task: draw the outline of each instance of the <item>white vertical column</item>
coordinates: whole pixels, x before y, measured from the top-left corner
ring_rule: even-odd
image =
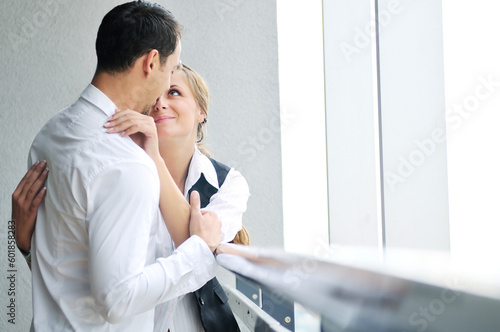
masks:
[[[499,3],[491,0],[477,0],[473,2],[461,0],[443,0],[443,15],[447,134],[451,252],[454,258],[467,259],[467,266],[472,267],[472,264],[484,264],[498,270],[498,264],[492,264],[497,258],[500,247],[498,236],[500,232],[500,211],[498,207],[500,200],[500,157],[499,153],[500,131],[498,127],[500,120],[500,48],[497,35],[500,30],[500,22],[498,18]],[[466,17],[467,24],[463,24]]]
[[[340,1],[323,1],[324,21],[325,72],[325,82],[327,121],[329,210],[331,243],[335,246],[350,246],[377,247],[381,246],[379,234],[380,212],[379,200],[380,194],[377,179],[380,177],[378,163],[377,111],[374,84],[374,59],[372,39],[373,23],[370,0]]]
[[[449,249],[448,197],[447,183],[446,134],[444,98],[444,82],[441,1],[431,0],[410,1],[394,0],[379,0],[380,96],[383,152],[385,226],[387,247],[401,247],[421,249]]]
[[[328,218],[325,126],[322,23],[322,9],[320,0],[310,1],[305,5],[303,0],[277,0],[279,63],[282,170],[284,233],[285,250],[313,254],[328,254]]]

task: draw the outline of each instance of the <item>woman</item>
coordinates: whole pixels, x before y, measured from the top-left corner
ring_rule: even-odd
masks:
[[[159,246],[158,255],[163,256],[171,254],[173,250],[189,237],[189,205],[187,201],[192,190],[198,190],[204,211],[214,211],[222,222],[222,242],[249,242],[241,221],[249,195],[247,183],[240,173],[209,158],[200,146],[204,136],[205,125],[208,114],[208,89],[205,82],[199,75],[186,65],[180,65],[172,75],[171,86],[157,101],[148,117],[131,110],[117,111],[104,126],[110,134],[120,133],[121,136],[129,136],[149,154],[157,166],[161,183],[160,208],[173,243],[166,241]],[[195,296],[191,293],[156,307],[155,331],[199,331],[215,329],[222,330],[216,325],[223,323],[209,319],[213,314],[226,315],[223,320],[234,320],[226,304],[219,308],[210,309],[211,305],[201,306],[201,319]],[[36,209],[45,195],[46,188],[40,189],[48,174],[45,163],[41,162],[32,166],[13,193],[13,218],[16,222],[16,238],[19,248],[25,254],[29,247],[36,217]],[[216,280],[205,287],[211,292],[215,292],[217,296],[224,297]],[[212,310],[205,315],[203,310]],[[196,296],[205,296],[206,292]]]

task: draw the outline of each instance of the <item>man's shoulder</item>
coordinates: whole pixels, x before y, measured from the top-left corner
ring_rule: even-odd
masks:
[[[74,174],[76,169],[82,177],[93,177],[105,170],[124,163],[133,164],[142,164],[149,168],[156,170],[153,162],[142,149],[138,146],[128,137],[122,137],[118,134],[107,134],[104,125],[107,120],[107,115],[94,105],[83,98],[79,98],[74,104],[60,111],[51,118],[41,130],[33,142],[30,154],[32,160],[47,160],[53,164],[53,168],[61,172]]]
[[[58,111],[43,125],[35,139],[39,139],[52,136],[61,132],[65,132],[68,130],[78,122],[78,119],[84,115],[84,113],[96,113],[95,110],[92,112],[93,105],[88,102],[82,98],[79,98],[72,104]]]

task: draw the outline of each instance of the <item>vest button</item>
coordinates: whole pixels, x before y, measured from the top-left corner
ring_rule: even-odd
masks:
[[[199,302],[201,306],[202,305],[203,307],[204,303],[204,300],[201,298],[199,298]]]

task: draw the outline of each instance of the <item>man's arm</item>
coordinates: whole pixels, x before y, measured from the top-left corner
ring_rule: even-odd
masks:
[[[191,237],[180,246],[172,256],[158,259],[153,263],[148,262],[148,247],[154,235],[152,225],[158,211],[158,178],[150,167],[137,163],[125,163],[102,173],[92,184],[92,188],[89,193],[90,200],[88,221],[89,241],[89,274],[92,292],[102,316],[111,323],[122,322],[130,317],[154,308],[158,304],[186,293],[196,290],[214,276],[216,264],[209,246],[220,240],[220,222],[212,219],[208,225],[202,225],[201,220],[193,220],[204,231],[194,229]],[[191,214],[200,216],[201,212],[193,206]],[[113,188],[111,196],[109,190],[104,188]]]

